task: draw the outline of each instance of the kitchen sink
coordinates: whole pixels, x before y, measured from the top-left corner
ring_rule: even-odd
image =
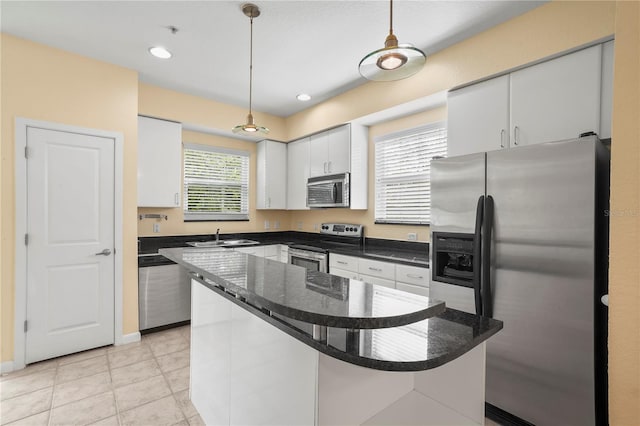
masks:
[[[195,247],[203,248],[212,247],[222,247],[243,246],[256,245],[260,243],[257,241],[245,239],[230,239],[228,240],[224,240],[214,241],[216,240],[201,242],[187,242],[188,245]]]

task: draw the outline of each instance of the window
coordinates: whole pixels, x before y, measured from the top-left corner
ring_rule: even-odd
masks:
[[[380,137],[375,142],[375,223],[411,224],[428,224],[430,220],[430,161],[435,156],[445,156],[447,151],[447,137],[446,122],[441,122]]]
[[[225,220],[248,220],[248,197],[249,153],[205,145],[185,144],[184,149],[184,221]]]

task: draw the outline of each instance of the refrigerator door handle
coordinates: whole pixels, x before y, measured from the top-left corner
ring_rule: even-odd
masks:
[[[487,195],[485,202],[485,208],[483,220],[482,247],[483,245],[482,262],[482,315],[487,317],[492,318],[493,314],[493,310],[491,278],[491,272],[490,268],[491,258],[491,246],[494,218],[494,201],[491,195]]]
[[[473,283],[475,306],[476,314],[482,315],[483,311],[481,289],[481,281],[482,277],[481,273],[483,264],[482,263],[482,244],[483,246],[482,232],[483,220],[484,214],[485,196],[483,195],[478,198],[476,213],[473,253]]]

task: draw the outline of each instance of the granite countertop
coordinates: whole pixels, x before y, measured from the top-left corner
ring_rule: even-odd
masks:
[[[442,313],[445,307],[443,302],[393,289],[306,269],[298,266],[221,248],[208,249],[198,248],[169,248],[159,250],[160,254],[202,276],[209,281],[256,307],[288,318],[322,326],[358,329],[386,328],[410,324]]]
[[[391,328],[361,330],[356,331],[339,328],[328,328],[327,342],[320,342],[312,338],[312,325],[307,323],[268,313],[244,302],[226,292],[213,283],[206,280],[198,279],[206,287],[273,325],[291,336],[324,354],[349,363],[372,369],[388,371],[421,371],[439,367],[461,356],[497,333],[503,326],[501,321],[479,316],[448,308],[437,316],[410,324]]]
[[[412,266],[429,267],[429,243],[424,243],[366,238],[364,246],[343,246],[329,248],[329,252],[333,253],[403,264]],[[220,239],[249,239],[257,241],[262,245],[281,244],[298,244],[313,245],[323,238],[323,234],[292,231],[284,231],[280,232],[267,232],[232,234],[222,234]],[[215,238],[211,235],[189,235],[185,236],[149,237],[139,237],[140,244],[139,253],[156,253],[159,248],[178,247],[185,247],[187,242],[194,241],[209,241]]]

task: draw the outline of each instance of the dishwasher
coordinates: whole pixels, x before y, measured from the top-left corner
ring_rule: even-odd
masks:
[[[139,328],[142,333],[151,331],[156,328],[183,325],[188,323],[190,319],[191,289],[191,278],[183,267],[156,253],[138,254]]]

